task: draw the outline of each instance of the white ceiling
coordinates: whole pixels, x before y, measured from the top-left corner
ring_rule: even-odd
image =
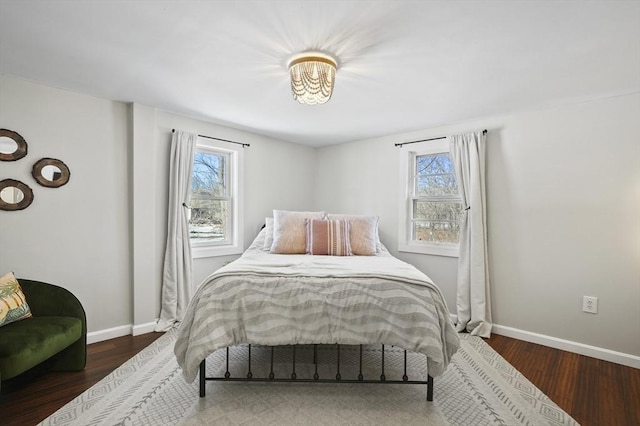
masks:
[[[0,73],[113,100],[139,103],[181,114],[298,143],[319,146],[422,129],[491,115],[541,108],[569,102],[640,92],[640,1],[188,1],[0,0]],[[313,106],[300,105],[291,98],[286,62],[291,55],[313,48],[337,55],[339,63],[334,94],[328,104]]]

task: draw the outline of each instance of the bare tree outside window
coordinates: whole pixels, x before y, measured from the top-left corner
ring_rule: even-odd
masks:
[[[454,167],[447,152],[437,154],[415,156],[415,171],[414,193],[412,213],[412,235],[414,240],[419,241],[438,243],[459,243],[460,221],[462,214],[462,206],[455,177]]]
[[[226,152],[204,151],[197,151],[195,155],[191,189],[191,217],[189,222],[190,236],[192,241],[212,242],[217,241],[226,241],[229,237],[229,222],[231,201],[229,183],[229,156]]]

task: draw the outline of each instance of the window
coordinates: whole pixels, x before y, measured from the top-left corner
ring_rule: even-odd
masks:
[[[191,189],[191,214],[189,224],[190,238],[193,243],[223,244],[228,243],[231,236],[232,217],[229,216],[232,199],[230,192],[229,172],[230,154],[214,150],[208,151],[199,151],[195,153]]]
[[[200,138],[195,152],[191,186],[189,231],[193,258],[242,253],[241,218],[241,181],[239,172],[242,164],[242,151],[222,147],[214,142]]]
[[[448,141],[444,140],[431,143],[419,151],[403,153],[405,188],[401,191],[404,196],[402,214],[399,250],[413,252],[457,257],[459,250],[460,221],[462,216],[462,205],[456,181],[454,168],[449,153]]]

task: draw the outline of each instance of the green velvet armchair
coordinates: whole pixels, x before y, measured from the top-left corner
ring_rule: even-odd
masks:
[[[32,313],[32,317],[14,322],[0,327],[0,380],[4,381],[15,377],[36,366],[42,367],[48,371],[78,371],[84,369],[86,362],[86,337],[87,329],[85,312],[79,300],[70,292],[64,288],[43,282],[25,279],[18,279]]]

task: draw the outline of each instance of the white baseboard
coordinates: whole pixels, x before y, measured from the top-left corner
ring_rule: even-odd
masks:
[[[640,369],[640,357],[633,355],[593,346],[549,336],[505,326],[493,324],[492,332],[496,334],[546,346],[615,363],[635,368]]]
[[[95,343],[123,336],[130,335],[132,331],[132,325],[125,325],[102,330],[87,333],[87,344]]]
[[[496,324],[493,324],[492,333],[554,348],[607,361],[635,368],[640,369],[640,357],[633,355],[593,346],[536,333]],[[128,325],[87,333],[87,343],[89,344],[127,335],[131,335],[135,336],[148,333],[154,331],[157,321],[147,323],[138,325]],[[450,314],[453,323],[457,323],[457,315]]]
[[[136,336],[152,332],[154,331],[157,323],[157,319],[156,321],[149,322],[144,324],[136,325],[135,324],[132,328],[132,336]]]
[[[635,368],[640,369],[640,357],[633,355],[593,346],[549,336],[505,326],[494,324],[492,326],[492,333],[554,348],[607,361]],[[457,315],[450,313],[450,317],[453,323],[457,324]]]
[[[136,336],[154,331],[157,321],[147,323],[138,325],[125,325],[87,333],[87,344],[95,343],[119,337],[130,335]]]

